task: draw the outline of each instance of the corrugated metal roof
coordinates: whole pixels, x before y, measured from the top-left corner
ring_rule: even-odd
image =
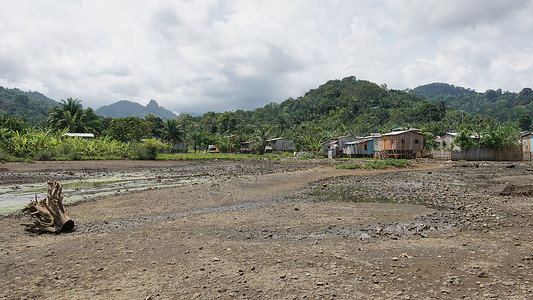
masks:
[[[359,143],[364,143],[369,141],[373,141],[374,138],[372,137],[368,137],[370,138],[365,138],[361,139],[355,143],[361,144]]]
[[[283,137],[278,137],[280,138],[275,138],[267,140],[265,141],[269,142],[274,141],[287,139],[290,140],[289,138]]]
[[[396,131],[383,134],[382,136],[389,136],[398,135],[410,132],[422,135],[421,133],[416,131],[410,130],[404,130],[402,131]]]
[[[94,138],[94,134],[92,133],[65,133],[64,136],[73,137],[92,138]]]

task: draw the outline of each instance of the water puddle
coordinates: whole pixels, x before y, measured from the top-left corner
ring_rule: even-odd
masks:
[[[135,174],[127,176],[113,176],[105,178],[79,180],[73,181],[62,181],[64,201],[65,204],[73,203],[82,200],[89,200],[99,198],[105,196],[122,194],[156,188],[169,187],[176,187],[190,184],[206,182],[212,180],[207,176],[169,176],[165,177],[157,176],[148,176],[140,174]],[[38,183],[0,186],[0,214],[9,214],[21,209],[32,200],[40,200],[46,197],[47,182]]]
[[[428,199],[423,199],[411,197],[394,197],[392,194],[390,197],[378,196],[368,196],[375,194],[372,187],[358,186],[328,186],[326,187],[317,188],[310,192],[309,195],[322,201],[341,202],[364,203],[375,203],[398,204],[421,205],[433,209],[442,209],[442,207],[435,206],[429,201],[425,201]]]

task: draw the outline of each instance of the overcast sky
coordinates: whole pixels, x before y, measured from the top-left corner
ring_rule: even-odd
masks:
[[[0,86],[40,92],[58,101],[69,97],[81,99],[83,106],[95,108],[122,100],[130,100],[145,105],[152,99],[173,112],[187,112],[226,111],[261,107],[270,102],[281,102],[289,97],[297,97],[329,80],[353,76],[397,89],[406,89],[433,82],[444,82],[485,92],[488,88],[519,92],[523,87],[533,87],[533,0],[315,0],[219,1],[53,0],[0,0]]]

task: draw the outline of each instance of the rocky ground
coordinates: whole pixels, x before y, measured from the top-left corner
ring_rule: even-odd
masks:
[[[39,181],[52,176],[61,179],[90,176],[104,172],[146,172],[147,176],[180,172],[184,174],[203,174],[209,181],[173,188],[162,188],[102,198],[69,206],[69,215],[78,223],[74,232],[59,235],[26,233],[20,224],[28,218],[19,214],[0,219],[0,268],[2,272],[0,298],[13,299],[57,298],[64,299],[255,299],[260,298],[279,299],[322,298],[335,299],[418,299],[445,298],[485,299],[490,298],[533,299],[533,230],[532,197],[528,187],[533,181],[533,165],[520,163],[468,163],[418,162],[413,169],[378,171],[333,169],[325,161],[285,162],[258,161],[144,162],[118,162],[4,164],[0,176],[0,183]]]

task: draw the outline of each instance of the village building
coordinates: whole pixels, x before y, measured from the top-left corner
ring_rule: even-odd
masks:
[[[266,141],[267,145],[265,149],[266,152],[273,151],[293,151],[294,149],[294,140],[289,138],[284,137],[280,137],[278,138],[270,139]]]
[[[344,145],[343,154],[347,157],[370,157],[370,158],[374,157],[375,145],[381,147],[381,137],[378,133],[378,135],[368,136],[360,138],[356,141],[350,142],[346,142]]]
[[[533,142],[533,135],[530,131],[526,133],[522,134],[521,139],[522,148],[524,159],[525,160],[529,161],[533,160],[533,146],[532,148]]]
[[[447,132],[447,133],[441,136],[436,138],[435,140],[437,143],[437,147],[454,151],[459,151],[463,150],[454,142],[454,140],[458,135],[458,133],[454,132]],[[479,137],[475,136],[476,135],[471,135],[470,137],[476,145],[479,143]]]
[[[255,144],[255,142],[253,141],[249,141],[245,142],[242,142],[240,146],[239,153],[251,153]]]
[[[412,158],[416,157],[422,153],[424,145],[424,135],[419,132],[419,130],[404,130],[400,131],[395,131],[381,135],[381,151],[377,155],[383,158]]]
[[[335,158],[339,157],[343,155],[343,150],[346,143],[351,142],[357,141],[359,138],[355,137],[345,136],[342,136],[338,137],[330,138],[330,139],[324,143],[325,148],[328,152],[328,157],[331,158]]]

